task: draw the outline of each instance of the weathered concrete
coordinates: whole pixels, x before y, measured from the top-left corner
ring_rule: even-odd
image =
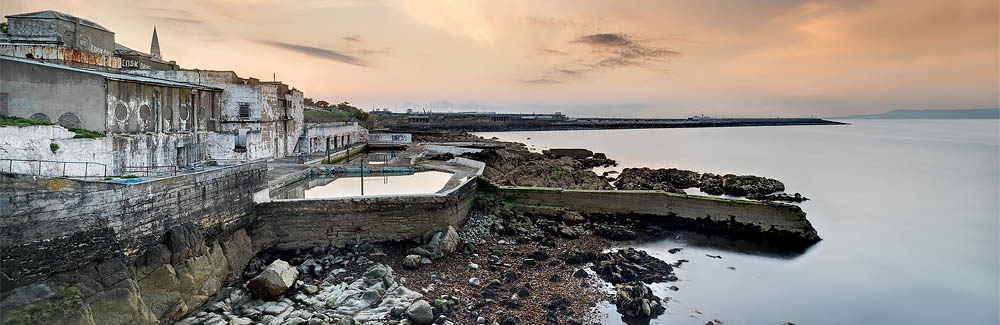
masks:
[[[730,233],[796,241],[814,242],[819,240],[818,234],[806,218],[806,214],[797,206],[744,200],[735,200],[693,195],[677,194],[658,191],[596,191],[543,188],[490,187],[485,188],[515,205],[556,207],[592,215],[625,215],[651,218],[662,223],[720,233]]]
[[[253,204],[252,193],[266,188],[266,165],[261,161],[246,164],[128,185],[107,182],[44,178],[7,174],[0,175],[0,244],[0,272],[10,278],[3,283],[5,287],[27,283],[43,278],[49,274],[65,271],[95,260],[122,259],[129,261],[160,241],[160,236],[173,226],[185,223],[195,224],[208,234],[229,233],[248,224]]]
[[[402,241],[420,238],[427,233],[461,225],[465,220],[473,204],[476,182],[473,177],[462,185],[447,192],[423,195],[381,196],[317,199],[300,199],[278,200],[256,206],[255,211],[261,226],[257,231],[272,233],[277,239],[276,248],[280,250],[332,246],[341,247],[355,243],[358,238],[363,242]]]

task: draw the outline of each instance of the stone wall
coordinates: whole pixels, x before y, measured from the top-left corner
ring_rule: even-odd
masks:
[[[460,186],[447,192],[423,195],[378,196],[322,199],[297,199],[279,200],[257,205],[255,212],[261,224],[261,231],[272,233],[277,239],[276,248],[280,250],[333,246],[342,247],[355,244],[358,238],[365,243],[419,239],[425,234],[445,228],[449,225],[458,226],[464,223],[472,206],[477,182],[472,178]]]
[[[0,92],[6,94],[8,107],[5,115],[41,119],[56,123],[66,114],[77,117],[77,127],[100,131],[105,130],[105,80],[104,76],[63,69],[59,69],[11,60],[3,59],[0,62],[0,82],[3,86]]]
[[[108,182],[42,178],[21,175],[5,174],[0,175],[0,261],[5,287],[20,285],[41,279],[50,274],[68,270],[91,261],[121,258],[129,261],[161,241],[161,236],[174,226],[186,223],[197,225],[209,235],[231,232],[248,224],[253,204],[252,193],[266,188],[266,164],[261,161],[246,164],[126,185]]]
[[[525,188],[499,187],[490,190],[512,203],[532,206],[537,205],[558,207],[576,211],[586,214],[605,215],[631,215],[657,218],[665,223],[709,229],[717,233],[731,232],[814,242],[819,240],[817,233],[806,218],[806,214],[797,206],[784,204],[772,204],[753,201],[724,199],[702,196],[679,194],[656,191],[603,191],[569,190],[546,188]]]

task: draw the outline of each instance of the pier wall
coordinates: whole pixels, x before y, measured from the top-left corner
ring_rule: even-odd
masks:
[[[477,182],[475,178],[471,178],[460,186],[446,192],[422,195],[376,196],[321,199],[293,199],[279,200],[257,205],[255,209],[258,220],[262,225],[260,230],[274,235],[277,241],[276,248],[280,250],[332,246],[339,247],[355,244],[358,239],[366,243],[389,241],[407,241],[421,238],[428,233],[441,230],[450,225],[458,227],[465,221],[472,206]]]
[[[509,203],[527,206],[546,206],[562,208],[592,215],[621,216],[637,216],[668,224],[685,227],[709,229],[715,232],[729,232],[745,235],[763,236],[775,239],[787,239],[811,242],[819,241],[818,234],[806,218],[806,214],[798,206],[745,200],[738,200],[652,191],[614,191],[569,190],[546,188],[493,187],[490,191],[500,196]]]
[[[207,233],[226,233],[246,225],[253,206],[252,193],[266,187],[266,162],[254,162],[245,164],[131,184],[56,178],[44,178],[4,173],[0,175],[0,248],[2,255],[0,270],[16,284],[30,282],[46,275],[67,270],[92,261],[123,258],[128,261],[141,254],[149,247],[160,243],[163,235],[172,227],[186,223],[196,225]]]

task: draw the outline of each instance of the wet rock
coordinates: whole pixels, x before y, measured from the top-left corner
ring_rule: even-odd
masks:
[[[286,262],[282,260],[275,260],[262,272],[247,283],[247,287],[254,296],[264,298],[271,298],[279,296],[283,294],[293,285],[298,274],[297,270]]]
[[[584,278],[588,277],[588,273],[583,269],[578,269],[573,273],[573,277],[578,278]]]
[[[683,250],[683,248],[672,248],[668,250],[668,253],[673,254],[677,253]]]
[[[570,265],[587,263],[596,258],[596,254],[590,252],[586,252],[582,251],[575,247],[568,251],[563,254],[562,257],[566,263]]]
[[[721,259],[723,257],[719,255],[704,254],[708,257],[717,259]]]
[[[588,158],[594,156],[594,153],[592,151],[585,149],[550,149],[548,150],[543,150],[542,153],[547,156],[555,158],[568,157],[575,159],[583,159]]]
[[[429,303],[424,300],[418,300],[408,307],[405,312],[405,317],[409,320],[418,325],[431,324],[434,320],[433,311]]]
[[[764,194],[756,193],[745,196],[745,198],[754,200],[767,201],[777,201],[792,202],[796,202],[796,203],[805,201],[810,199],[803,196],[799,193],[795,193],[792,195],[786,193],[772,194]]]
[[[669,192],[676,192],[680,189],[698,186],[700,183],[698,173],[690,170],[680,170],[675,168],[665,169],[633,168],[625,168],[617,178],[615,183],[617,188],[623,190],[661,190]]]
[[[594,233],[602,237],[612,240],[633,240],[638,238],[637,234],[623,226],[615,225],[599,225],[595,228]]]
[[[673,269],[670,265],[663,261],[647,254],[645,251],[637,250],[633,248],[626,248],[617,251],[599,254],[591,268],[603,279],[608,282],[613,284],[617,284],[635,281],[640,281],[648,283],[671,281],[677,278],[672,274]]]
[[[643,319],[647,319],[652,318],[664,313],[665,309],[660,298],[654,295],[651,289],[643,283],[638,281],[628,283],[616,284],[616,306],[619,313],[631,317]]]

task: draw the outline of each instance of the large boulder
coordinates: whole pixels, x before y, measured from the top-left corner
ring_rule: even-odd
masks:
[[[623,284],[618,284],[615,286],[616,290],[616,306],[618,311],[622,314],[631,317],[645,319],[653,318],[665,312],[665,308],[660,298],[654,295],[651,289],[640,281],[636,281]]]
[[[448,254],[453,252],[459,247],[460,238],[456,230],[453,226],[449,226],[443,233],[440,243],[439,248],[442,253]]]
[[[293,285],[298,274],[297,270],[286,262],[280,259],[273,262],[259,274],[247,283],[247,288],[254,296],[262,298],[271,298],[279,296],[285,293]]]
[[[594,156],[594,153],[591,151],[586,149],[566,148],[557,148],[555,149],[543,150],[543,154],[556,158],[566,157],[570,157],[574,159],[583,159]]]
[[[430,324],[434,321],[434,317],[432,308],[428,302],[424,300],[418,300],[412,304],[406,309],[405,314],[406,318],[418,325],[423,325]]]

